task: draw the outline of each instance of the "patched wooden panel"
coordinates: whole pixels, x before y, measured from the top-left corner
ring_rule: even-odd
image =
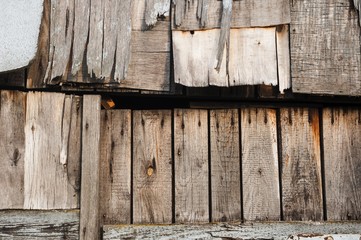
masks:
[[[361,220],[361,131],[361,109],[343,109],[339,108],[333,109],[328,108],[323,111],[323,130],[324,152],[325,178],[327,217],[330,220]]]

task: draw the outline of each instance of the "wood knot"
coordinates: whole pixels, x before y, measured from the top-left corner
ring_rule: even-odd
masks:
[[[152,176],[154,171],[153,167],[151,166],[149,166],[147,170],[147,174],[148,176]]]

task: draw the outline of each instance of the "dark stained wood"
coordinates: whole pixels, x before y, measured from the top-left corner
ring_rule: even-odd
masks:
[[[361,131],[361,109],[352,109],[342,108],[331,109],[324,109],[323,116],[323,130],[324,152],[325,179],[327,215],[328,220],[361,220]]]
[[[25,74],[25,69],[19,69],[21,70],[16,70],[11,72],[5,73],[1,73],[0,76],[0,87],[16,87],[21,88],[25,87],[25,83],[26,79]]]
[[[131,142],[131,110],[102,110],[101,115],[101,128],[100,151],[101,162],[100,169],[101,173],[100,182],[100,213],[103,224],[129,224],[131,220]]]
[[[241,192],[240,165],[239,126],[238,109],[232,109],[230,110],[214,110],[210,111],[210,135],[211,161],[211,177],[212,211],[212,221],[218,222],[221,221],[241,221]]]
[[[309,221],[307,220],[319,221],[323,220],[323,205],[321,171],[320,135],[319,118],[318,109],[296,108],[282,108],[280,114],[281,137],[282,143],[282,176],[283,216],[284,220],[296,220]]]
[[[172,145],[172,129],[171,127],[172,115],[170,110],[144,110],[142,111],[134,111],[133,116],[133,195],[133,219],[134,223],[172,223]]]
[[[276,112],[274,109],[254,108],[245,109],[241,110],[242,153],[243,205],[244,220],[280,220],[280,189],[279,185],[277,137]]]

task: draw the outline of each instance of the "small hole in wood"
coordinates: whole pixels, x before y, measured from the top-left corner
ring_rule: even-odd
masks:
[[[192,30],[190,32],[191,35],[194,35],[195,32]]]

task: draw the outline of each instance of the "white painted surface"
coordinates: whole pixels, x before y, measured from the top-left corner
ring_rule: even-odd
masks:
[[[43,8],[43,0],[0,0],[0,72],[9,71],[27,66],[29,63],[36,55],[38,38]]]

